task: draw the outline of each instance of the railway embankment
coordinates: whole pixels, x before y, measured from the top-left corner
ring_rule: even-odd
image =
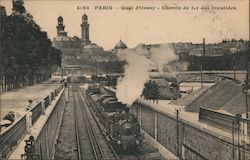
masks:
[[[187,159],[231,159],[235,158],[248,159],[250,158],[250,151],[247,145],[246,140],[247,136],[243,136],[241,132],[236,132],[233,135],[234,137],[238,135],[237,133],[239,133],[239,141],[232,140],[232,132],[227,132],[221,129],[203,123],[199,121],[199,117],[198,113],[186,112],[185,109],[178,106],[172,105],[161,105],[153,104],[149,102],[143,100],[139,100],[132,106],[131,111],[136,114],[141,125],[141,129],[147,134],[153,145],[155,145],[164,156],[168,152],[165,151],[169,151],[174,155],[180,158]]]
[[[58,90],[59,92],[54,96],[52,101],[47,101],[49,102],[47,105],[46,109],[42,111],[42,109],[41,109],[43,105],[39,105],[35,107],[33,107],[38,109],[35,113],[39,113],[40,116],[36,118],[35,122],[33,117],[34,115],[33,113],[29,119],[27,117],[24,124],[28,125],[29,129],[28,130],[26,125],[26,127],[27,131],[24,137],[20,139],[20,143],[16,146],[14,150],[11,154],[9,158],[10,159],[21,159],[22,156],[27,157],[25,154],[25,148],[27,140],[30,139],[30,136],[34,136],[33,137],[32,145],[34,148],[30,154],[36,157],[36,158],[45,159],[53,159],[54,154],[55,150],[54,145],[55,145],[58,134],[59,128],[61,122],[63,110],[67,99],[68,99],[67,94],[67,90],[66,92],[64,86],[62,89]]]
[[[76,153],[77,147],[76,139],[75,134],[76,136],[75,126],[74,115],[75,117],[73,103],[72,92],[69,92],[69,99],[68,103],[66,103],[63,113],[62,121],[60,126],[59,133],[55,146],[55,154],[54,158],[57,159],[77,159],[77,151]]]

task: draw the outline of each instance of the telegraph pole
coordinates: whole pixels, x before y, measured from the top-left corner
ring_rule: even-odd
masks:
[[[247,74],[246,72],[246,84],[245,89],[246,87],[245,92],[246,106],[246,118],[249,119],[249,109],[248,102],[249,104],[248,99],[249,95],[248,94],[250,77],[249,78],[250,74],[249,76],[250,72],[249,74],[250,70],[249,71],[250,66],[250,57],[248,53],[247,57],[247,61],[246,68],[247,66],[246,70]]]
[[[204,60],[203,60],[205,57],[205,38],[203,38],[203,54],[201,58],[200,70],[201,82],[201,87],[203,87],[203,73],[202,72],[203,68],[203,64]]]
[[[234,82],[236,82],[236,65],[235,67],[236,63],[236,61],[235,52],[233,55],[233,70],[234,78]]]
[[[179,109],[175,109],[176,113],[176,116],[177,128],[176,132],[177,130],[177,155],[179,158],[179,112],[180,110]]]
[[[108,59],[107,68],[107,75],[106,76],[108,81],[108,85],[110,88],[110,86],[111,81],[110,83],[111,79],[109,76],[109,63],[110,61]]]
[[[107,70],[106,73],[108,77],[109,74],[109,62],[108,60],[107,66]]]
[[[95,65],[95,74],[97,77],[97,65]]]

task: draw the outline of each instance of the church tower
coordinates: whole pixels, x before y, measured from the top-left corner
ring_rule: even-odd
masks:
[[[25,13],[24,1],[22,0],[13,0],[12,2],[13,6],[12,11],[14,14],[21,14]]]
[[[57,36],[67,36],[67,32],[64,31],[65,26],[63,24],[63,19],[60,15],[58,18],[58,23],[56,27],[57,27]]]
[[[82,40],[83,40],[85,45],[90,43],[89,36],[89,29],[88,18],[86,14],[85,13],[82,17],[82,22],[81,27],[82,31],[81,29],[82,36]]]

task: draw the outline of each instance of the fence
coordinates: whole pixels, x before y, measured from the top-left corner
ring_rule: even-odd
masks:
[[[132,112],[137,115],[139,121],[142,129],[156,141],[177,156],[183,159],[237,159],[242,160],[250,158],[250,149],[246,144],[242,143],[235,139],[234,144],[230,138],[223,137],[217,133],[208,130],[203,128],[198,125],[189,122],[181,118],[177,118],[177,117],[170,114],[165,111],[161,110],[161,108],[154,105],[149,105],[149,103],[143,100],[137,100],[133,105],[131,109]],[[235,138],[238,136],[235,134]]]
[[[199,121],[203,122],[226,131],[227,131],[231,132],[233,129],[233,127],[235,131],[236,130],[238,129],[237,122],[237,118],[234,116],[228,115],[214,111],[202,108],[200,108],[199,115]],[[244,119],[238,119],[238,121],[243,123],[246,124],[248,132],[248,135],[250,135],[250,120]],[[245,129],[243,128],[241,127],[241,129]]]
[[[17,145],[20,139],[23,138],[26,133],[26,116],[24,115],[18,119],[12,126],[3,131],[3,133],[0,133],[1,154],[0,159],[4,159],[9,155],[11,150],[12,150],[15,145]]]
[[[26,116],[24,115],[18,119],[10,126],[2,132],[0,134],[0,145],[0,159],[7,159],[9,155],[10,155],[14,148],[24,136],[27,132],[26,123]],[[31,109],[32,115],[32,125],[34,125],[34,124],[42,114],[43,110],[42,107],[43,103],[42,105],[43,102],[45,106],[43,107],[47,108],[50,103],[50,98],[48,97],[51,97],[51,100],[54,99],[57,94],[62,90],[63,86],[63,84],[62,83],[59,87],[48,96],[43,99]],[[45,104],[44,102],[45,100]]]
[[[246,143],[242,142],[242,143],[237,140],[238,135],[235,132],[234,135],[235,139],[225,138],[221,136],[221,135],[203,128],[202,127],[187,121],[181,118],[180,117],[177,121],[177,117],[160,109],[162,107],[153,105],[143,100],[137,100],[130,109],[137,117],[142,129],[156,141],[174,154],[180,158],[185,159],[235,159],[239,160],[250,159],[250,151],[249,147]],[[205,121],[211,121],[212,125],[216,125],[230,131],[232,130],[232,121],[235,120],[235,117],[216,112],[214,114],[210,115],[213,111],[201,109],[202,113],[199,118],[200,120]],[[248,125],[248,134],[250,131],[250,125],[249,120],[241,119],[241,122]],[[115,91],[105,87],[105,90],[110,93],[114,93]],[[233,126],[237,128],[237,125]]]
[[[206,109],[202,108],[200,108],[199,115],[199,121],[209,124],[213,126],[221,129],[227,131],[232,131],[233,125],[234,120],[235,122],[235,117],[233,116],[228,115],[221,113]],[[233,127],[236,129],[236,126]]]

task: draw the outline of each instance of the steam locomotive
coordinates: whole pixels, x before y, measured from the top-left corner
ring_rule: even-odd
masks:
[[[133,114],[129,113],[129,109],[123,104],[117,101],[116,97],[113,96],[115,95],[105,94],[93,94],[92,89],[91,87],[86,93],[90,105],[96,114],[104,128],[104,131],[108,136],[112,145],[117,149],[120,151],[125,151],[133,150],[142,142],[143,138],[142,134],[140,132],[140,126],[138,122],[137,117]]]

